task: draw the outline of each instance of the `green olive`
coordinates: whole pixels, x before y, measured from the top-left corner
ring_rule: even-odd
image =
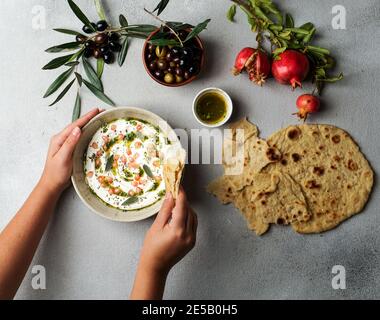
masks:
[[[170,84],[174,82],[175,78],[174,78],[173,74],[169,73],[167,73],[164,78],[164,80],[165,82]]]
[[[175,77],[176,81],[176,83],[180,83],[183,82],[183,77],[181,76],[176,75]]]
[[[167,48],[165,47],[163,47],[157,46],[155,51],[156,55],[158,58],[162,58],[166,56],[167,52]]]
[[[171,67],[172,68],[176,67],[176,63],[172,61],[169,63],[170,68]]]

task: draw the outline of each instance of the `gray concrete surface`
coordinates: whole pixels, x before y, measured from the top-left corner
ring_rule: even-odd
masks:
[[[334,230],[320,235],[302,236],[285,227],[272,227],[269,233],[260,238],[248,230],[242,217],[232,206],[224,206],[204,192],[205,185],[222,171],[218,165],[189,165],[186,171],[185,185],[191,202],[199,216],[198,246],[170,273],[165,294],[166,299],[255,299],[380,298],[380,257],[379,209],[380,191],[376,186],[366,209]],[[70,121],[74,94],[69,94],[56,106],[50,108],[42,96],[47,87],[57,75],[58,71],[42,71],[41,67],[52,57],[43,50],[52,45],[65,42],[71,37],[50,31],[56,27],[80,28],[81,24],[71,12],[65,1],[31,0],[1,0],[0,5],[0,34],[2,45],[0,52],[0,137],[1,155],[0,178],[0,230],[10,220],[36,183],[42,170],[49,137]],[[105,89],[118,105],[143,107],[164,117],[176,128],[200,128],[191,112],[192,98],[204,87],[217,86],[229,91],[235,103],[234,119],[246,115],[259,126],[264,137],[283,126],[297,122],[291,115],[297,97],[302,91],[291,92],[289,88],[269,81],[265,88],[253,87],[244,76],[233,78],[229,72],[236,53],[241,47],[256,45],[242,14],[237,14],[238,24],[229,24],[225,18],[229,0],[174,0],[163,16],[169,20],[185,20],[194,23],[208,17],[213,18],[208,31],[202,34],[207,48],[208,63],[199,80],[183,88],[173,89],[159,86],[145,74],[141,60],[142,41],[134,39],[125,65],[121,70],[116,64],[106,68],[104,76]],[[84,206],[71,188],[63,196],[33,262],[45,266],[47,271],[47,290],[34,291],[31,287],[32,274],[28,273],[17,295],[17,299],[126,299],[130,291],[144,235],[153,219],[137,223],[125,224],[108,221],[93,214]],[[311,119],[317,122],[333,124],[345,129],[357,140],[376,172],[380,172],[379,123],[379,96],[380,4],[378,0],[355,1],[349,0],[335,1],[281,0],[281,7],[289,10],[300,24],[310,20],[316,23],[320,35],[318,43],[329,47],[338,59],[338,69],[345,72],[345,80],[338,84],[329,86],[325,92],[323,111]],[[108,0],[105,5],[114,22],[120,13],[124,13],[132,23],[153,22],[143,11],[143,5],[152,8],[158,0],[132,1]],[[347,11],[347,30],[333,30],[331,8],[337,4],[343,4]],[[331,284],[333,265],[344,265],[347,273],[347,290],[333,290]],[[36,4],[46,8],[46,30],[32,29],[33,8]],[[103,104],[83,89],[84,111]],[[96,13],[90,0],[76,1],[95,21]]]

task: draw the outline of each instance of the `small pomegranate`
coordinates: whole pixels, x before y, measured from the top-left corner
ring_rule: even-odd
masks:
[[[300,96],[299,96],[296,102],[297,108],[299,109],[299,113],[295,113],[299,118],[304,120],[305,122],[307,118],[309,113],[313,113],[318,112],[320,105],[320,99],[316,96],[312,94],[305,94]]]
[[[282,53],[278,55],[278,59],[273,61],[272,66],[272,73],[275,78],[279,83],[284,84],[290,84],[294,90],[298,86],[302,88],[302,82],[306,77],[309,73],[310,65],[309,61],[306,55],[298,51],[294,50],[287,50]]]
[[[271,63],[269,58],[266,53],[259,49],[247,47],[241,50],[237,56],[235,61],[235,65],[232,71],[235,76],[246,70],[248,74],[251,81],[261,86],[263,85],[270,74]]]

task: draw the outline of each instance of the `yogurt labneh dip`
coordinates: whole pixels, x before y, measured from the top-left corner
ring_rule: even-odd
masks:
[[[137,210],[151,206],[162,198],[165,193],[165,184],[163,180],[162,152],[171,144],[159,128],[143,120],[128,118],[130,119],[118,119],[102,126],[94,135],[89,144],[84,160],[84,170],[88,186],[100,199],[108,205],[126,211]]]

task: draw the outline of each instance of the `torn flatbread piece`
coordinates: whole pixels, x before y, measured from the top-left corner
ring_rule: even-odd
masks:
[[[186,157],[186,153],[184,149],[179,148],[174,151],[167,152],[167,154],[163,161],[163,172],[164,180],[166,188],[166,192],[170,192],[175,200],[177,198],[179,193],[179,189],[185,165]]]

